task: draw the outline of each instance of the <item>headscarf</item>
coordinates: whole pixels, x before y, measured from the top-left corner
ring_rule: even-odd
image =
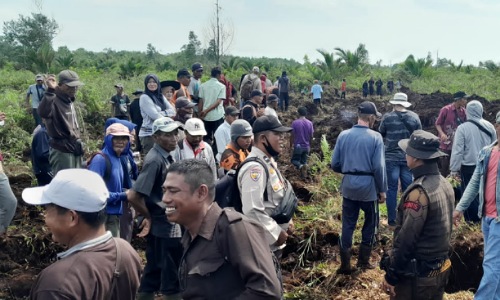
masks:
[[[162,96],[161,91],[160,82],[158,78],[155,74],[148,74],[145,78],[144,85],[145,83],[145,91],[144,93],[149,96],[152,100],[154,104],[158,105],[161,109],[162,111],[167,109],[165,108],[167,108],[165,103],[163,99],[163,94]],[[157,90],[153,91],[150,91],[147,86],[148,82],[151,78],[153,78],[157,84]]]

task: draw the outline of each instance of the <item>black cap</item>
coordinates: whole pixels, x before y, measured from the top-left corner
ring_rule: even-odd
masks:
[[[257,89],[256,89],[252,91],[250,95],[250,98],[252,98],[256,96],[261,96],[263,95],[262,92]]]
[[[358,112],[362,114],[375,115],[378,117],[380,117],[382,116],[378,111],[374,103],[369,101],[364,101],[366,102],[362,102],[358,107]]]
[[[131,94],[135,95],[139,95],[144,93],[143,90],[138,89],[136,90]]]
[[[273,94],[269,95],[269,96],[266,101],[268,102],[266,103],[273,102],[279,102],[279,99],[277,95]]]
[[[463,98],[467,99],[469,97],[466,93],[462,91],[459,91],[455,93],[454,92],[453,97],[455,101],[459,100]]]
[[[162,88],[162,89],[166,87],[173,87],[174,90],[176,90],[180,89],[180,83],[177,81],[168,80],[166,81],[161,81],[160,84],[160,88]]]
[[[398,142],[399,147],[408,155],[415,158],[425,160],[432,159],[443,156],[447,156],[447,154],[439,150],[440,142],[438,137],[431,133],[423,130],[415,130],[412,134],[409,139],[403,139]]]
[[[181,96],[176,99],[175,107],[178,109],[179,108],[192,108],[197,105],[196,104],[190,101],[188,98]]]
[[[203,69],[203,65],[202,67],[201,63],[197,63],[199,62],[195,63],[194,63],[191,68],[193,72],[201,69],[202,71]]]
[[[182,68],[184,69],[179,70],[177,74],[177,78],[185,76],[190,77],[191,77],[191,74],[189,72],[186,68]]]
[[[239,115],[240,112],[236,107],[232,106],[227,106],[225,110],[225,114],[226,116],[229,115],[234,116]]]
[[[265,115],[260,117],[255,120],[252,127],[253,127],[253,134],[265,131],[289,132],[292,131],[292,128],[283,126],[278,119],[274,116],[269,115]]]

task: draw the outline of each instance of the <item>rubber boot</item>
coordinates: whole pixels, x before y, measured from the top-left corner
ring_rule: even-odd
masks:
[[[153,293],[149,293],[139,292],[136,297],[136,300],[154,300],[155,296],[155,294]]]
[[[355,272],[357,270],[351,266],[351,248],[343,249],[341,247],[340,252],[341,267],[338,269],[336,273],[338,274],[349,275]]]
[[[364,271],[368,269],[375,269],[375,265],[372,265],[369,260],[370,260],[371,253],[372,247],[370,246],[365,245],[361,244],[359,250],[359,255],[357,265],[357,267]]]
[[[178,294],[164,295],[162,295],[162,300],[182,300],[182,297],[180,293],[176,293]]]

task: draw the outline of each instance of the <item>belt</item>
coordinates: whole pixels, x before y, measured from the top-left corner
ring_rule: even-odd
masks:
[[[437,265],[438,268],[430,270],[422,270],[422,272],[420,272],[419,277],[435,277],[442,273],[446,271],[451,267],[451,263],[450,259],[446,259]]]

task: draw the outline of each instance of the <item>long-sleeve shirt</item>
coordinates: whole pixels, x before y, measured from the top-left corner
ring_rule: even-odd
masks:
[[[384,152],[384,147],[382,137],[379,133],[372,130],[365,126],[360,125],[356,125],[352,128],[341,132],[337,140],[333,153],[331,163],[331,168],[336,172],[344,174],[341,185],[341,192],[344,198],[357,201],[376,201],[379,193],[387,191],[387,181]]]
[[[166,116],[166,112],[161,110],[160,106],[156,105],[148,95],[144,94],[140,96],[139,102],[141,114],[143,119],[142,124],[138,135],[139,137],[152,136],[152,126],[154,121],[159,118]]]

